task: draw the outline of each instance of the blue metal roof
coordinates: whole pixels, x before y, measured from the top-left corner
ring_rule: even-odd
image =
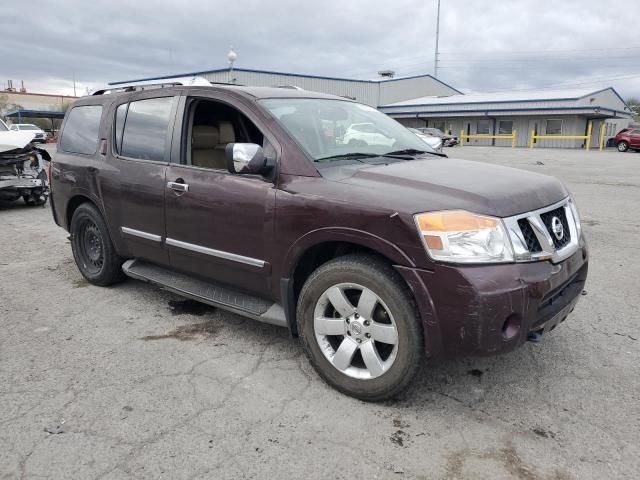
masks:
[[[527,111],[525,112],[548,111],[573,112],[581,110],[588,111],[594,114],[600,114],[606,116],[605,111],[611,112],[611,117],[615,117],[619,115],[630,117],[632,113],[606,107],[587,105],[582,106],[564,107],[561,106],[555,107],[505,108],[493,108],[478,110],[448,110],[430,111],[426,112],[422,111],[391,111],[386,114],[391,116],[408,115],[417,117],[435,114],[457,114],[462,113],[471,116],[479,113],[487,115],[497,112],[501,113],[508,112]],[[595,108],[600,110],[596,113]]]
[[[34,110],[25,109],[18,109],[5,114],[5,117],[18,118],[22,117],[33,118],[56,118],[60,119],[64,118],[65,112],[63,111]]]

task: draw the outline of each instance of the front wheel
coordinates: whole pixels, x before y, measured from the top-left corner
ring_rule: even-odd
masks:
[[[123,262],[122,258],[118,256],[111,241],[106,224],[99,210],[93,205],[89,203],[84,203],[77,208],[72,217],[70,228],[72,250],[76,264],[81,273],[90,283],[101,286],[106,286],[116,283],[124,278],[121,267]]]
[[[624,141],[620,141],[617,145],[617,148],[619,152],[625,152],[629,149],[629,145],[628,142]]]
[[[299,297],[297,315],[302,341],[310,361],[321,377],[339,391],[365,401],[379,401],[395,397],[408,387],[419,366],[424,354],[423,334],[412,296],[398,274],[390,265],[375,257],[364,255],[348,255],[333,260],[323,265],[313,273],[304,284]]]

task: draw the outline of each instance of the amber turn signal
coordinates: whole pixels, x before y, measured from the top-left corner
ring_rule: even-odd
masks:
[[[497,224],[497,219],[474,214],[464,211],[443,211],[441,212],[434,212],[421,214],[416,217],[420,230],[426,234],[426,232],[456,232],[471,231],[490,228],[495,228]]]

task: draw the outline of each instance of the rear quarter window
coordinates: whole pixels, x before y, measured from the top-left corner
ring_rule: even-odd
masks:
[[[97,149],[100,123],[102,112],[102,106],[98,105],[92,105],[88,106],[79,106],[72,108],[66,121],[60,142],[60,147],[64,152],[82,154],[94,154]]]

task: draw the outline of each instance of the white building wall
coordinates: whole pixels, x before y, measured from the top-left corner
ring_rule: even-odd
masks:
[[[327,93],[347,97],[372,106],[378,107],[379,83],[370,81],[353,81],[292,75],[234,70],[233,75],[234,83],[243,85],[272,87],[277,86],[296,86],[306,90]],[[207,73],[201,75],[209,81],[226,83],[232,80],[229,71]]]
[[[546,135],[546,119],[562,119],[562,135],[586,135],[587,118],[575,115],[532,115],[528,116],[506,115],[505,116],[479,117],[481,116],[463,117],[421,117],[397,118],[403,125],[411,127],[441,127],[440,123],[444,121],[446,130],[451,130],[451,134],[460,137],[461,130],[472,135],[477,134],[478,121],[485,120],[491,121],[492,133],[495,118],[495,131],[497,135],[499,120],[513,120],[513,128],[516,132],[516,147],[529,147],[531,129],[537,129],[538,135]],[[551,139],[541,139],[536,141],[534,148],[581,148],[585,140]],[[464,140],[464,145],[475,146],[497,146],[512,147],[511,139],[472,139]],[[598,127],[595,121],[592,136],[591,148],[598,147]]]
[[[411,78],[386,80],[379,83],[380,89],[380,93],[379,102],[377,106],[406,100],[424,95],[422,92],[431,92],[430,95],[437,96],[448,96],[460,94],[456,90],[440,82],[429,76],[422,76]]]
[[[429,76],[425,76],[387,80],[381,81],[338,79],[271,72],[235,70],[232,72],[226,71],[204,73],[200,75],[212,82],[230,83],[233,79],[236,84],[255,86],[264,86],[269,87],[286,85],[299,87],[306,90],[326,93],[346,97],[376,107],[381,105],[426,95],[445,96],[459,93],[454,89]]]

